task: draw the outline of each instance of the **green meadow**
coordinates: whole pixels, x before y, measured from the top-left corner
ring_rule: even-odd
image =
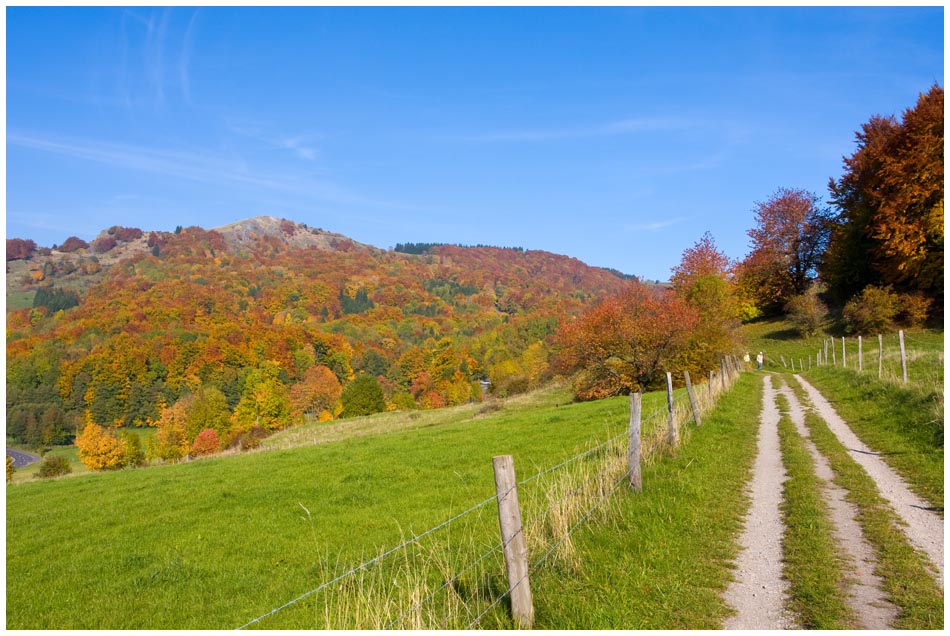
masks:
[[[368,434],[365,421],[351,422],[358,436],[346,438],[340,430],[347,422],[331,425],[336,441],[320,442],[320,424],[284,434],[295,443],[286,448],[142,469],[23,483],[7,488],[7,627],[14,629],[59,629],[236,628],[344,571],[494,495],[491,457],[512,454],[520,481],[624,433],[629,416],[626,398],[572,404],[567,390],[541,391],[532,397],[421,414],[392,413],[374,417]],[[323,627],[326,611],[304,602],[259,623],[260,628]],[[498,521],[493,507],[485,506],[462,525],[486,527],[465,540],[465,549],[494,540]],[[543,479],[526,484],[521,495],[525,510],[544,507]],[[644,412],[663,407],[663,395],[645,395]],[[393,422],[393,432],[385,432],[387,419]],[[281,446],[280,437],[270,440],[271,446]]]

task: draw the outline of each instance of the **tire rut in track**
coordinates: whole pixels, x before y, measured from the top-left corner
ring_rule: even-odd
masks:
[[[754,629],[759,630],[796,629],[793,618],[787,610],[788,586],[782,575],[784,525],[780,508],[783,496],[783,486],[787,476],[782,459],[778,434],[779,412],[776,405],[771,375],[763,378],[764,387],[756,454],[751,482],[746,487],[751,502],[739,543],[741,547],[737,562],[736,577],[724,593],[724,600],[738,612],[724,622],[725,629]]]
[[[898,614],[898,609],[888,601],[880,578],[874,573],[877,562],[875,551],[865,539],[860,525],[857,520],[858,509],[845,499],[848,491],[833,483],[835,475],[826,457],[820,453],[812,441],[805,423],[804,410],[793,391],[783,384],[779,392],[787,399],[789,406],[789,416],[811,457],[816,476],[821,481],[821,494],[827,508],[832,528],[832,535],[839,553],[843,555],[852,569],[847,589],[847,600],[860,629],[888,629]]]
[[[881,495],[906,524],[902,530],[912,545],[928,556],[935,571],[935,580],[943,589],[944,523],[940,516],[928,509],[929,505],[910,490],[902,478],[875,453],[858,438],[847,424],[836,412],[828,400],[814,387],[798,375],[794,375],[796,379],[806,391],[815,411],[827,424],[829,428],[843,445],[850,451],[850,455],[874,481]]]

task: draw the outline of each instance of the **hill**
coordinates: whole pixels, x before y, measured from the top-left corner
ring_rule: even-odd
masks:
[[[431,408],[480,398],[479,380],[490,379],[492,391],[503,396],[539,385],[550,376],[543,342],[562,319],[576,314],[605,294],[615,292],[625,283],[619,276],[568,257],[542,251],[442,245],[418,255],[378,249],[330,232],[271,217],[260,217],[210,230],[190,226],[171,232],[150,232],[114,226],[90,243],[16,253],[8,263],[7,413],[8,435],[31,444],[66,442],[82,422],[118,427],[152,426],[178,400],[211,389],[222,392],[231,417],[242,402],[259,406],[269,398],[277,405],[271,416],[258,411],[248,416],[271,431],[300,423],[303,410],[327,418],[339,415],[339,403],[291,410],[291,392],[308,378],[307,370],[325,366],[341,388],[361,374],[379,378],[387,408]],[[239,425],[226,435],[234,442]]]

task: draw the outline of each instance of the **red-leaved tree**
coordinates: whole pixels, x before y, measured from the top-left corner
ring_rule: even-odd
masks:
[[[665,371],[670,370],[674,360],[681,354],[698,322],[698,312],[673,293],[661,288],[652,288],[634,281],[621,292],[606,299],[571,323],[562,326],[555,336],[555,365],[559,372],[568,374],[577,372],[573,385],[575,396],[581,400],[599,399],[647,389],[660,383]]]

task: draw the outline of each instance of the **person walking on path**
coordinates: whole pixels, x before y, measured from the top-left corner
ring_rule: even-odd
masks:
[[[756,358],[757,364],[757,369],[762,371],[764,359],[764,355],[762,351],[760,351],[757,356]]]

